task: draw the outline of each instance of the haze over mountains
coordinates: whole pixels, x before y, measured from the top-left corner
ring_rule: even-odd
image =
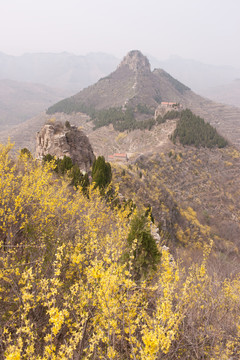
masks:
[[[166,60],[159,60],[149,56],[152,67],[161,68],[168,72],[182,82],[188,86],[194,91],[204,96],[207,96],[207,89],[210,88],[224,85],[230,83],[240,77],[240,68],[236,68],[229,66],[218,66],[209,64],[205,64],[201,62],[191,59],[185,59],[181,57],[177,56],[172,56]]]
[[[41,112],[49,106],[60,100],[69,94],[69,91],[49,87],[42,84],[29,83],[5,79],[0,79],[0,130],[9,129],[13,126],[21,123]]]
[[[103,129],[95,130],[95,126],[88,116],[78,113],[78,111],[84,112],[83,105],[97,109],[117,107],[124,107],[140,105],[147,105],[153,112],[161,101],[170,101],[180,102],[184,107],[188,107],[196,114],[201,116],[215,127],[235,145],[240,145],[240,130],[239,125],[240,113],[240,109],[215,103],[196,94],[165,71],[161,69],[151,71],[148,59],[138,51],[131,51],[124,59],[114,72],[101,79],[95,84],[87,88],[73,96],[62,101],[49,109],[50,116],[43,113],[33,118],[11,130],[0,133],[0,140],[5,142],[9,135],[16,141],[16,147],[27,147],[32,151],[34,150],[35,134],[41,127],[44,122],[52,117],[65,121],[67,120],[79,126],[82,126],[86,132],[94,141],[95,150],[98,154],[105,153],[109,147],[108,151],[121,150],[120,144],[113,140],[118,137],[118,132],[106,126]],[[129,134],[126,136],[124,150],[128,150],[127,146],[131,148],[131,144],[139,141],[143,144],[139,139],[141,131],[137,134]],[[139,111],[133,115],[139,120],[148,119],[153,115],[149,114],[143,114]],[[141,146],[137,145],[138,151],[141,151]]]
[[[33,94],[36,90],[37,84],[45,85],[49,87],[49,102],[41,100],[42,106],[35,107],[35,101],[24,89],[25,84],[22,84],[23,90],[21,95],[16,94],[15,98],[17,103],[20,95],[23,108],[19,107],[17,114],[8,102],[8,97],[5,98],[5,94],[4,87],[1,93],[0,115],[4,122],[13,123],[14,119],[16,124],[46,109],[52,97],[53,103],[59,99],[60,94],[62,98],[76,93],[114,71],[121,60],[112,55],[103,53],[91,53],[84,56],[79,56],[65,52],[57,54],[51,53],[31,53],[20,56],[12,56],[0,52],[0,80],[11,80],[19,82],[30,83],[34,83]],[[150,55],[149,58],[152,70],[155,68],[162,68],[195,92],[216,101],[240,107],[239,92],[236,88],[236,79],[240,78],[240,69],[224,66],[217,66],[204,64],[195,60],[184,59],[177,56],[173,56],[166,60],[160,60],[155,58]],[[14,85],[12,96],[16,90],[21,84]],[[7,94],[9,94],[9,88],[10,84],[8,84]],[[42,90],[40,85],[39,91],[41,94]],[[53,95],[56,90],[56,99]],[[25,110],[29,108],[29,112]]]
[[[233,81],[220,86],[211,87],[205,90],[205,96],[212,99],[212,100],[223,103],[228,104],[235,106],[240,107],[240,79],[237,79]]]
[[[133,360],[240,360],[240,109],[238,94],[240,74],[240,49],[238,45],[240,1],[201,0],[139,1],[104,1],[11,0],[0,2],[0,47],[0,360],[61,360],[97,359]]]
[[[100,77],[104,76],[113,70],[117,65],[119,61],[115,56],[102,53],[91,53],[85,56],[79,56],[65,52],[57,54],[51,53],[31,53],[20,56],[11,56],[0,52],[0,79],[9,79],[17,81],[40,83],[51,87],[58,88],[69,91],[73,94],[85,87],[97,81]]]
[[[67,53],[53,54],[49,53],[27,54],[20,56],[11,56],[0,52],[0,132],[35,116],[41,112],[46,110],[50,105],[68,96],[93,83],[110,72],[117,66],[118,60],[113,56],[101,53],[92,53],[85,56],[78,56]]]
[[[140,104],[144,104],[151,109],[155,109],[162,101],[181,103],[183,107],[191,109],[196,114],[201,116],[215,127],[234,144],[240,145],[240,131],[239,127],[240,109],[228,107],[224,105],[214,103],[196,94],[165,71],[161,69],[155,69],[151,71],[148,59],[139,51],[130,51],[113,73],[75,95],[49,108],[48,114],[53,114],[59,112],[69,113],[81,111],[89,113],[89,110],[100,109],[115,107],[135,107]],[[137,111],[135,117],[139,115]]]
[[[100,78],[105,76],[113,71],[119,63],[120,59],[110,54],[100,53],[91,53],[84,56],[79,56],[65,52],[61,53],[31,53],[20,56],[12,56],[0,52],[0,79],[9,79],[17,81],[40,83],[52,87],[62,88],[72,91],[72,93],[76,92],[96,82]],[[210,87],[220,86],[231,82],[240,77],[240,68],[235,68],[228,66],[220,66],[205,64],[195,60],[185,59],[178,56],[172,56],[165,60],[157,59],[148,54],[148,56],[152,69],[157,68],[161,68],[168,72],[173,76],[188,86],[194,91],[199,93]]]

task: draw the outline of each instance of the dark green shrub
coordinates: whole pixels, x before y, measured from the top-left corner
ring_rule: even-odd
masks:
[[[95,182],[95,187],[99,187],[99,189],[103,189],[107,187],[110,183],[112,178],[112,174],[111,167],[110,163],[106,162],[105,163],[105,158],[103,156],[99,156],[94,162],[92,168],[92,180],[94,184]]]
[[[181,113],[179,111],[175,110],[170,110],[172,111],[168,111],[163,117],[163,118],[165,121],[169,119],[170,120],[179,118]]]
[[[156,122],[159,124],[165,123],[166,121],[167,120],[160,115],[158,115],[156,119]]]
[[[56,163],[57,165],[57,170],[56,170],[58,173],[63,175],[64,174],[73,167],[73,163],[71,158],[67,156],[64,155],[63,159],[57,159]]]
[[[127,240],[127,251],[125,255],[125,259],[129,261],[131,255],[133,255],[132,264],[132,271],[134,279],[137,280],[144,279],[153,272],[156,268],[160,260],[161,255],[157,247],[156,241],[151,234],[150,226],[147,217],[144,215],[135,215],[131,222],[131,226],[129,234]]]
[[[63,159],[55,159],[55,157],[49,154],[48,154],[43,157],[43,161],[46,162],[54,161],[56,165],[54,171],[60,175],[63,175],[67,173],[67,174],[70,180],[71,180],[70,185],[77,187],[82,187],[83,194],[87,194],[87,190],[90,183],[89,178],[87,172],[84,176],[76,163],[74,165],[71,158],[66,156],[65,155]]]
[[[71,126],[69,121],[66,121],[65,123],[65,127],[68,129],[72,128],[71,127]]]

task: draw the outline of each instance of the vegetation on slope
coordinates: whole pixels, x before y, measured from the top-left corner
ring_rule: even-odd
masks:
[[[76,187],[80,185],[84,192],[86,192],[87,188],[90,184],[88,175],[87,173],[83,174],[77,165],[73,163],[71,158],[65,155],[64,155],[63,159],[57,158],[56,158],[50,154],[48,154],[43,157],[43,161],[46,162],[51,163],[53,169],[57,174],[62,175],[67,175],[67,176],[70,180],[70,184]]]
[[[169,110],[171,111],[167,111],[163,116],[159,115],[157,116],[156,120],[156,124],[161,124],[167,121],[167,120],[178,119],[180,116],[180,112],[176,110]]]
[[[112,124],[115,130],[122,132],[126,130],[132,130],[139,129],[143,130],[146,129],[150,129],[156,122],[152,117],[148,119],[137,121],[136,118],[136,113],[147,115],[154,115],[154,111],[150,108],[145,105],[139,104],[136,109],[130,108],[125,109],[113,107],[107,109],[97,110],[90,106],[87,106],[84,104],[77,103],[73,97],[72,98],[66,99],[51,107],[47,110],[47,114],[52,114],[56,112],[63,112],[67,114],[70,114],[74,112],[81,112],[85,113],[90,116],[94,123],[94,129],[97,129]]]
[[[181,144],[186,145],[193,145],[198,147],[201,146],[211,148],[215,146],[221,148],[225,147],[227,145],[227,141],[221,136],[217,133],[216,129],[212,127],[209,123],[206,123],[203,119],[198,116],[194,115],[189,108],[181,112],[180,120],[178,121],[176,129],[173,134],[172,139],[174,141],[178,138]]]
[[[81,112],[85,113],[90,116],[93,121],[94,121],[95,129],[112,124],[116,130],[121,131],[128,130],[132,130],[140,128],[147,128],[147,126],[144,127],[144,121],[136,121],[135,117],[136,113],[141,114],[152,116],[154,115],[154,109],[150,108],[145,105],[139,104],[137,105],[136,109],[129,107],[123,110],[121,107],[113,107],[105,109],[100,110],[96,110],[94,107],[85,105],[86,104],[76,103],[73,97],[62,101],[54,105],[47,110],[47,114],[51,115],[57,112],[62,112],[68,114],[75,112]],[[146,119],[145,123],[147,123]]]
[[[120,108],[113,108],[97,111],[95,115],[94,121],[95,129],[112,124],[115,130],[122,132],[128,130],[126,131],[130,131],[138,129],[143,130],[148,129],[149,131],[156,122],[153,118],[149,118],[142,120],[136,120],[136,112],[147,115],[152,114],[152,110],[144,106],[139,105],[136,110],[128,107],[125,111]]]
[[[232,148],[214,149],[174,146],[166,153],[139,156],[134,164],[113,166],[113,183],[119,186],[119,192],[132,199],[138,206],[150,204],[155,221],[159,225],[160,233],[166,244],[173,250],[177,245],[197,249],[210,238],[214,240],[214,248],[224,271],[231,266],[233,272],[239,258],[240,244],[239,240],[240,222],[239,188],[240,184],[239,170],[240,166],[240,153]]]
[[[169,359],[210,358],[214,360],[240,356],[240,332],[239,301],[240,279],[236,276],[222,281],[207,271],[207,260],[211,247],[211,243],[204,247],[204,255],[201,263],[193,263],[189,271],[171,260],[169,251],[152,242],[150,222],[134,212],[131,217],[129,209],[122,205],[115,208],[106,202],[97,189],[89,188],[89,197],[84,196],[80,189],[74,190],[61,178],[54,173],[52,163],[39,164],[23,153],[15,163],[8,155],[11,146],[0,147],[0,231],[1,235],[0,250],[0,359],[69,359],[77,358],[100,359]],[[149,251],[153,251],[153,258],[149,257]]]
[[[103,189],[107,187],[111,182],[112,176],[111,166],[109,162],[105,162],[105,158],[103,156],[99,156],[94,162],[92,168],[92,179],[95,188],[98,187],[99,189]]]
[[[82,112],[87,114],[91,116],[94,116],[95,112],[95,108],[86,105],[86,104],[78,102],[73,96],[60,101],[49,108],[48,108],[46,113],[50,115],[59,112],[70,114],[74,112]]]

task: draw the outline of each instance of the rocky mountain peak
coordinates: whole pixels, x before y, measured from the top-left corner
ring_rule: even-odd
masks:
[[[146,56],[145,56],[138,50],[132,50],[126,55],[120,64],[119,67],[120,68],[124,66],[128,66],[130,70],[134,71],[135,72],[151,72],[150,64],[149,61]]]
[[[45,124],[42,128],[37,134],[36,157],[40,159],[45,155],[49,154],[58,158],[63,158],[64,155],[69,157],[72,159],[73,163],[78,165],[81,171],[85,171],[88,172],[93,163],[95,157],[90,143],[87,136],[80,130],[76,126],[72,126],[68,124],[64,126],[61,122],[54,122],[49,124]]]

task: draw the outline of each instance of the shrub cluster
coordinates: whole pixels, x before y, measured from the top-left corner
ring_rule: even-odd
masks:
[[[134,117],[134,113],[132,109],[128,109],[124,111],[120,108],[108,108],[110,109],[105,109],[97,111],[95,114],[94,122],[95,128],[93,129],[96,129],[104,126],[108,126],[109,124],[113,124],[115,130],[122,131],[131,129],[134,125],[136,121]]]
[[[121,132],[126,131],[130,131],[138,129],[142,130],[146,129],[150,130],[155,123],[155,120],[152,118],[144,120],[138,121],[135,118],[134,109],[129,108],[124,111],[120,108],[108,108],[110,109],[101,110],[96,112],[94,121],[95,129],[99,128],[103,126],[108,126],[109,124],[113,124],[114,129]],[[144,106],[142,111],[147,111]],[[149,109],[149,113],[151,113],[150,111]]]
[[[67,175],[70,179],[70,184],[73,186],[81,186],[85,193],[87,189],[87,188],[90,184],[88,175],[87,173],[83,174],[80,170],[78,166],[79,165],[73,164],[73,163],[71,158],[65,155],[64,155],[63,159],[57,158],[56,158],[50,154],[48,154],[43,157],[43,161],[46,162],[51,162],[53,166],[54,171],[58,174],[61,175]]]

